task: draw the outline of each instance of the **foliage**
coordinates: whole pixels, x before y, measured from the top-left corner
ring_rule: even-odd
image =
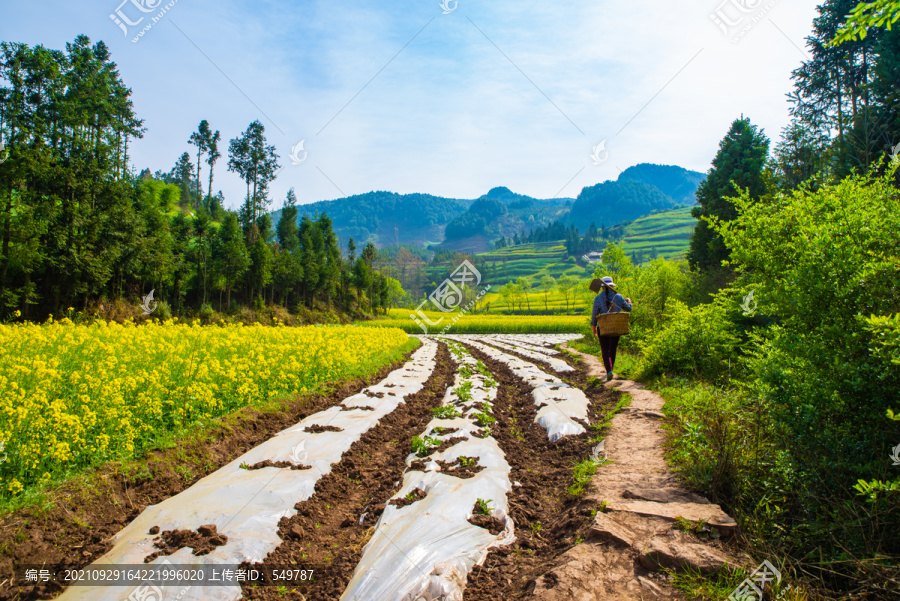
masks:
[[[321,384],[350,376],[362,375],[396,357],[409,346],[407,335],[396,329],[364,329],[350,326],[275,328],[231,326],[219,327],[181,324],[174,320],[163,323],[151,322],[140,327],[100,321],[90,326],[75,325],[67,319],[43,325],[27,324],[0,325],[0,424],[0,440],[5,441],[6,462],[0,463],[1,497],[14,495],[43,481],[107,461],[137,457],[167,435],[249,405],[258,405],[279,397],[317,390]]]
[[[485,500],[480,498],[476,500],[475,511],[476,515],[477,514],[489,516],[492,510],[490,506],[491,500]]]
[[[716,303],[690,308],[681,301],[674,299],[666,305],[663,325],[648,335],[642,347],[643,354],[638,377],[645,378],[666,374],[673,375],[690,375],[710,381],[720,381],[730,376],[737,359],[739,340],[724,308]]]
[[[439,447],[441,443],[441,441],[433,437],[426,436],[423,438],[415,435],[411,440],[411,444],[412,452],[416,454],[419,457],[426,457],[431,453],[432,449]]]
[[[838,44],[857,39],[865,39],[868,29],[874,27],[885,27],[890,31],[892,26],[900,17],[900,0],[874,0],[870,2],[860,2],[852,11],[836,36],[834,42]]]
[[[462,414],[454,406],[450,405],[443,405],[436,408],[429,409],[434,415],[436,419],[452,419],[460,416]]]
[[[574,465],[572,482],[567,489],[568,493],[573,496],[580,496],[584,491],[586,485],[590,482],[592,477],[603,463],[603,461],[595,458],[588,458]]]
[[[690,243],[688,259],[692,269],[705,271],[718,269],[724,260],[728,260],[728,251],[722,240],[711,226],[709,220],[728,221],[735,219],[737,215],[734,205],[730,199],[739,190],[748,192],[750,198],[758,199],[766,192],[766,185],[763,173],[769,147],[769,139],[748,119],[742,118],[734,121],[720,145],[709,172],[697,191],[699,206],[692,209],[692,215],[699,220]]]

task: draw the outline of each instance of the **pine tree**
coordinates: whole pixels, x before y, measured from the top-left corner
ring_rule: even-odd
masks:
[[[766,192],[764,169],[770,141],[749,119],[743,117],[733,122],[728,133],[722,141],[705,180],[701,183],[697,191],[698,207],[692,208],[692,214],[698,221],[690,245],[688,257],[691,268],[699,271],[718,270],[730,254],[722,240],[704,219],[711,217],[724,221],[733,220],[737,215],[735,207],[729,199],[737,194],[736,186],[740,189],[748,189],[751,197],[757,199]]]

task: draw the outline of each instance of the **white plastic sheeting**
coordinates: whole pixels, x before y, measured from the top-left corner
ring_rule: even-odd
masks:
[[[588,422],[589,401],[582,391],[543,371],[533,364],[529,362],[478,342],[479,336],[473,335],[454,335],[445,337],[464,342],[483,352],[490,357],[505,364],[520,378],[533,388],[532,394],[535,402],[539,407],[535,421],[545,429],[551,441],[556,441],[564,436],[581,434],[587,430],[574,419]]]
[[[478,339],[490,344],[500,349],[510,351],[534,360],[547,364],[552,369],[558,373],[563,373],[575,370],[563,360],[551,357],[544,353],[529,350],[522,345],[510,344],[497,338],[484,336]]]
[[[515,537],[512,519],[508,515],[507,493],[511,490],[510,468],[500,447],[492,437],[478,438],[471,434],[479,429],[472,414],[481,411],[482,402],[490,404],[496,397],[497,387],[485,388],[485,379],[475,371],[476,361],[466,352],[461,361],[473,368],[471,401],[462,402],[450,388],[442,404],[456,406],[465,415],[452,419],[433,419],[422,434],[440,439],[462,437],[466,439],[439,453],[432,453],[425,461],[425,471],[406,471],[401,489],[394,498],[399,499],[418,489],[426,493],[424,498],[404,507],[398,507],[388,504],[341,599],[348,601],[461,601],[468,574],[473,567],[482,563],[491,547],[512,543]],[[505,523],[505,529],[498,536],[468,522],[477,499],[491,500],[492,515]],[[440,471],[438,460],[453,462],[461,456],[476,457],[484,469],[470,478],[462,479]],[[436,436],[435,427],[458,428],[457,432]],[[414,454],[407,458],[408,465],[418,459]],[[457,373],[455,387],[462,383],[462,377]],[[462,409],[473,402],[478,406]]]
[[[179,494],[145,510],[113,538],[114,547],[94,564],[143,564],[145,557],[155,551],[149,529],[157,525],[161,531],[180,529],[194,530],[204,524],[216,524],[219,533],[228,536],[228,542],[204,556],[193,556],[191,548],[182,548],[172,555],[159,557],[147,565],[148,569],[160,565],[235,565],[245,562],[260,562],[282,542],[277,533],[279,520],[296,514],[294,505],[312,496],[315,485],[362,435],[404,402],[404,398],[421,390],[434,369],[437,345],[432,341],[425,340],[404,366],[392,372],[382,381],[343,401],[345,407],[369,406],[374,410],[356,409],[345,411],[336,406],[310,416],[249,451]],[[236,585],[193,586],[185,590],[162,586],[164,598],[185,601],[234,601],[241,598],[241,587]],[[57,598],[62,600],[121,601],[134,593],[135,586],[73,586]],[[265,460],[284,461],[312,466],[308,471],[270,467],[254,470],[239,468],[244,463],[251,465]],[[341,428],[340,432],[309,433],[303,430],[310,425],[327,425]],[[366,395],[365,390],[383,394],[382,398]]]

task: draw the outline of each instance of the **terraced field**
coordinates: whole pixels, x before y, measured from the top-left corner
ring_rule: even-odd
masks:
[[[691,215],[691,209],[687,207],[658,213],[639,218],[625,227],[624,249],[630,255],[634,255],[640,252],[645,262],[649,261],[655,250],[656,256],[668,259],[683,259],[688,251],[690,238],[693,233],[696,221]]]

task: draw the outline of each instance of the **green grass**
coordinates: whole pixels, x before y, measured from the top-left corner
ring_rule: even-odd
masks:
[[[589,324],[588,316],[568,315],[524,315],[468,314],[455,321],[446,333],[451,334],[476,333],[559,333],[584,332]],[[422,334],[422,329],[409,317],[414,311],[407,309],[390,309],[387,317],[357,323],[357,325],[369,327],[397,327],[409,333]],[[428,334],[440,334],[445,326],[450,325],[456,314],[425,311],[426,316],[437,326],[429,326]]]

